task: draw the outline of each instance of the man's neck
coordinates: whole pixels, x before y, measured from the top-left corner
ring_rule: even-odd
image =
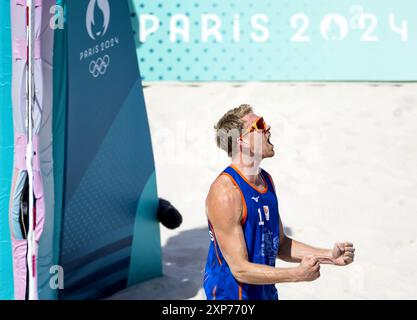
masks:
[[[254,184],[256,184],[260,181],[259,178],[260,170],[261,172],[260,165],[260,161],[249,160],[245,161],[245,159],[242,160],[234,158],[231,164],[237,168],[245,177],[248,181]]]

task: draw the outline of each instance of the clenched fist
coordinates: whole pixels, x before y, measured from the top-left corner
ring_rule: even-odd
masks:
[[[344,242],[344,243],[339,242],[334,245],[334,247],[332,251],[332,256],[333,264],[340,266],[344,266],[349,264],[353,262],[354,260],[354,254],[355,250],[352,243],[348,242]]]
[[[311,256],[310,255],[304,257],[301,262],[297,268],[299,272],[299,280],[302,281],[313,281],[320,277],[320,265],[319,260],[312,255]]]

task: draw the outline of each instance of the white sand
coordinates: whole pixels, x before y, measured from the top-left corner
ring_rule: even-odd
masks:
[[[417,84],[288,84],[266,83],[232,84],[217,83],[207,84],[152,84],[144,89],[153,139],[159,194],[173,203],[182,213],[184,222],[179,230],[170,231],[161,226],[161,234],[164,257],[164,277],[146,282],[118,293],[114,299],[204,299],[202,276],[209,241],[204,210],[204,200],[211,182],[228,164],[227,156],[215,147],[212,128],[215,121],[230,107],[245,103],[251,103],[258,114],[263,115],[272,128],[272,139],[277,151],[276,157],[265,161],[263,167],[273,175],[278,191],[281,217],[288,233],[295,238],[316,246],[331,247],[336,240],[351,240],[357,248],[356,262],[348,267],[323,266],[321,278],[312,283],[282,284],[278,286],[280,299],[417,299]],[[286,266],[284,262],[278,261],[278,266]]]

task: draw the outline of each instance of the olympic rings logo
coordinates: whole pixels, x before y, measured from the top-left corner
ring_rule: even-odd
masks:
[[[110,63],[110,57],[107,55],[105,55],[102,59],[101,57],[96,60],[91,61],[89,67],[89,71],[94,78],[96,78],[100,76],[105,74]]]

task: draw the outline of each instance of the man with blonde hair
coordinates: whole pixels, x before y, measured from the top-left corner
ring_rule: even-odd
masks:
[[[275,187],[271,176],[260,167],[262,160],[275,156],[274,145],[270,142],[271,134],[271,127],[267,125],[264,119],[254,113],[251,106],[245,104],[227,112],[215,125],[217,146],[226,152],[231,159],[231,163],[215,180],[212,184],[206,200],[206,212],[211,240],[204,276],[204,288],[208,300],[278,300],[278,294],[275,284],[285,282],[313,281],[320,276],[320,264],[329,264],[344,266],[353,262],[355,250],[350,242],[337,242],[332,249],[318,249],[285,236],[279,213]],[[275,268],[276,257],[288,262],[299,263],[295,268]]]

